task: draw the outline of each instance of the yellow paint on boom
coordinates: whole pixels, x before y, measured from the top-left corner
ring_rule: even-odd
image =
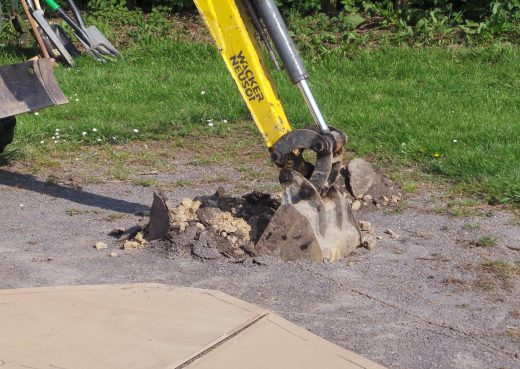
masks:
[[[263,58],[262,50],[255,36],[253,27],[241,3],[234,0],[194,0],[212,35],[222,56],[238,87],[243,98],[252,114],[254,120],[265,140],[268,147],[272,147],[282,136],[292,130]]]

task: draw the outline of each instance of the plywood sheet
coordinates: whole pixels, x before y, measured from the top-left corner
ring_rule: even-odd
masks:
[[[178,365],[195,356],[264,314],[262,309],[217,292],[169,287],[161,285],[134,285],[130,286],[111,286],[54,288],[0,291],[0,367],[9,369],[28,368],[48,369],[55,368],[96,369],[110,368],[133,369],[152,369]]]
[[[0,369],[124,369],[263,369],[267,368],[300,369],[312,368],[383,369],[381,366],[337,346],[265,310],[219,292],[186,288],[176,288],[163,285],[133,285],[44,288],[0,291]]]
[[[213,369],[217,368],[234,369],[260,369],[273,368],[296,369],[383,369],[383,367],[360,356],[337,346],[273,314],[269,314],[239,334],[229,339],[223,344],[216,347],[211,351],[191,363],[184,369]]]

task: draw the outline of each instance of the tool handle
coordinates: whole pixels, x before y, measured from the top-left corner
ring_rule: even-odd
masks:
[[[80,27],[84,29],[85,27],[85,25],[82,18],[80,10],[78,8],[73,0],[67,0],[67,3],[69,7],[77,21]]]
[[[54,0],[43,0],[52,10],[57,12],[64,21],[73,29],[76,36],[82,40],[89,48],[92,46],[92,42],[81,27],[77,24],[74,21]]]
[[[58,4],[53,0],[44,0],[45,3],[54,11],[58,11],[59,8],[60,10],[60,5]]]
[[[27,18],[31,26],[34,37],[36,40],[38,44],[41,51],[42,56],[45,58],[49,58],[49,54],[38,30],[38,27],[30,12],[30,10],[28,4],[26,0],[21,0],[22,5]],[[30,1],[32,0],[27,0]],[[32,1],[31,4],[32,6]]]
[[[90,39],[81,27],[77,25],[74,21],[63,9],[59,8],[58,7],[57,11],[59,14],[71,28],[73,28],[74,32],[77,36],[79,38],[87,45],[90,47],[88,48],[92,47],[92,43]],[[51,0],[45,0],[46,2],[49,1],[53,1]]]

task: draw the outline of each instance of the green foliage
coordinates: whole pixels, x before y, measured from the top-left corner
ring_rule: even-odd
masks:
[[[276,0],[284,14],[300,48],[306,53],[314,57],[330,54],[349,55],[352,49],[360,46],[389,45],[439,46],[489,44],[495,41],[518,44],[520,40],[520,0],[460,0],[456,1],[442,0],[415,0],[401,1],[402,6],[396,10],[394,0]],[[125,44],[151,40],[158,37],[176,36],[176,20],[171,18],[174,12],[192,10],[194,5],[192,0],[94,0],[87,1],[77,1],[84,8],[86,19],[113,37],[117,33],[117,37]],[[15,39],[16,35],[10,24],[3,22],[6,26],[0,37],[0,43]]]

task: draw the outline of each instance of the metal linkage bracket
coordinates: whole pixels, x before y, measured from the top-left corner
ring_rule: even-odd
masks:
[[[343,147],[347,140],[347,136],[343,133],[331,127],[331,133],[324,135],[320,133],[316,127],[294,130],[286,134],[276,142],[271,151],[271,158],[276,165],[281,168],[290,168],[300,173],[322,194],[326,194],[329,189],[335,182],[340,172],[343,155]],[[303,154],[305,150],[310,150],[316,153],[316,163],[312,164],[304,159]],[[283,184],[285,180],[283,176],[284,171],[282,171],[280,181]]]

